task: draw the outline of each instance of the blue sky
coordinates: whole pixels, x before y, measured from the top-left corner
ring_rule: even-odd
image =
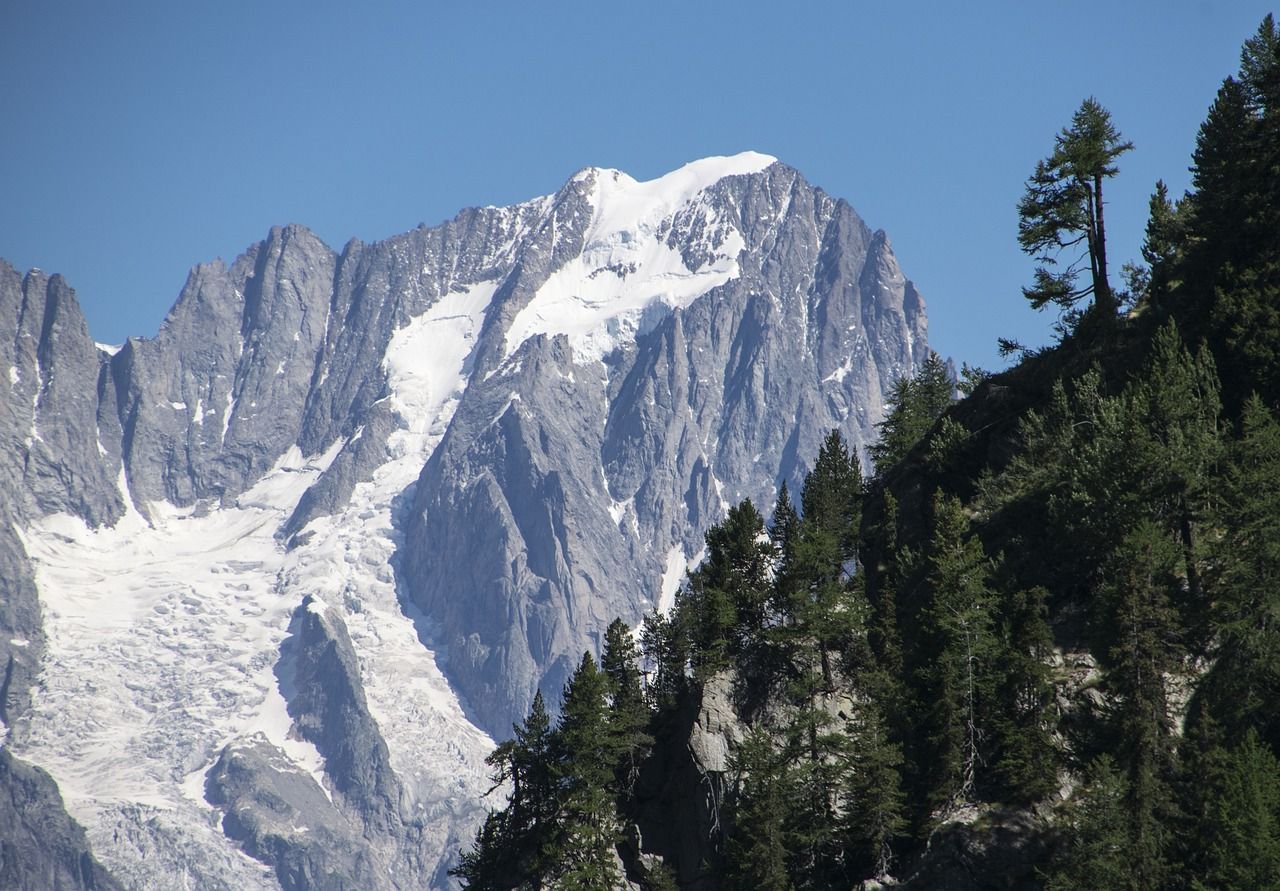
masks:
[[[614,166],[645,180],[698,157],[754,149],[777,156],[833,195],[846,198],[872,227],[887,230],[903,267],[928,301],[932,344],[941,354],[997,368],[996,337],[1045,343],[1053,316],[1031,311],[1019,293],[1032,265],[1017,249],[1015,204],[1031,169],[1083,98],[1095,94],[1135,146],[1108,192],[1112,266],[1137,256],[1149,193],[1158,177],[1181,195],[1198,126],[1222,78],[1236,70],[1239,47],[1269,10],[1253,0],[1057,0],[994,2],[652,2],[635,4],[541,3],[104,3],[13,0],[0,13],[0,255],[19,267],[62,272],[76,289],[97,340],[154,334],[194,263],[236,255],[278,223],[302,222],[338,249],[351,235],[370,241],[451,217],[464,206],[509,203],[553,191],[580,166]]]

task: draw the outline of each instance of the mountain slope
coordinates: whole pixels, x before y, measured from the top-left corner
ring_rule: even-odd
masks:
[[[104,864],[125,887],[172,886],[184,874],[201,887],[411,887],[440,882],[450,857],[470,836],[486,786],[483,756],[541,687],[556,697],[570,667],[616,615],[630,621],[671,596],[706,527],[742,496],[768,502],[780,480],[799,481],[831,426],[859,446],[871,441],[888,385],[926,357],[924,303],[899,270],[886,237],[774,158],[751,153],[696,162],[647,184],[595,167],[577,173],[556,194],[507,208],[469,209],[445,224],[335,253],[301,226],[278,229],[231,264],[197,266],[156,337],[109,350],[93,344],[71,291],[60,278],[0,268],[0,357],[12,370],[0,414],[5,519],[20,535],[5,551],[35,582],[0,652],[11,666],[4,699],[9,751],[49,771]]]

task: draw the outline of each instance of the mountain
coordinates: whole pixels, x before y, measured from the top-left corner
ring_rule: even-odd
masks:
[[[553,702],[584,649],[598,650],[607,623],[669,606],[686,569],[700,559],[703,532],[739,499],[770,504],[782,480],[797,488],[831,427],[860,449],[873,440],[888,388],[928,357],[924,301],[899,268],[887,237],[773,157],[750,153],[698,161],[648,183],[597,167],[579,171],[554,194],[510,207],[469,209],[445,223],[336,253],[302,226],[278,228],[235,260],[196,266],[154,339],[131,338],[119,348],[94,344],[73,292],[63,278],[0,264],[0,359],[10,370],[0,413],[0,562],[0,713],[6,734],[0,826],[66,825],[58,844],[4,848],[0,877],[53,876],[69,861],[71,878],[14,878],[24,887],[399,888],[446,885],[445,869],[474,833],[488,786],[485,756],[542,688]]]

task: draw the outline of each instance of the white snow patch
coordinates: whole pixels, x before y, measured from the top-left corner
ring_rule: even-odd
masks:
[[[179,402],[175,401],[169,403],[170,407],[174,410],[186,410],[188,407],[185,402]]]
[[[738,257],[746,243],[739,232],[721,220],[709,205],[702,206],[707,234],[704,247],[710,257],[697,269],[688,269],[680,252],[667,245],[662,225],[699,199],[701,192],[725,177],[758,172],[776,161],[770,156],[749,152],[733,156],[702,159],[652,181],[640,182],[617,170],[589,169],[578,174],[579,181],[591,177],[593,216],[586,233],[582,253],[554,272],[513,320],[506,334],[506,356],[511,356],[524,341],[539,334],[568,334],[576,362],[583,364],[599,359],[661,318],[669,309],[686,307],[702,295],[739,275]]]
[[[21,648],[25,648],[30,645],[30,641],[24,638],[13,638],[9,640],[10,645]]]
[[[830,374],[822,379],[823,383],[829,382],[842,383],[845,378],[852,369],[853,358],[851,356],[845,358],[841,365]]]
[[[633,509],[634,497],[632,497],[620,502],[611,500],[609,512],[615,526],[620,526],[624,517]]]
[[[228,389],[222,420],[222,432],[220,441],[225,443],[229,428],[236,404],[237,400],[232,390]]]
[[[499,283],[495,280],[474,284],[463,290],[448,292],[423,314],[415,318],[393,335],[383,362],[391,392],[392,405],[404,425],[389,438],[388,446],[394,456],[421,454],[428,438],[438,442],[466,385],[471,369],[470,357],[486,312]]]
[[[204,417],[205,411],[204,412],[202,397],[198,397],[192,420],[192,423],[196,426],[203,426]]]
[[[11,389],[19,383],[21,379],[21,375],[19,369],[15,366],[11,365],[9,369],[8,374]]]
[[[657,606],[660,613],[668,614],[674,605],[677,591],[689,567],[683,549],[680,545],[673,545],[667,555],[665,568],[661,581],[660,595]]]
[[[109,356],[115,356],[123,348],[123,344],[114,345],[95,342],[95,346],[101,351],[105,353]]]

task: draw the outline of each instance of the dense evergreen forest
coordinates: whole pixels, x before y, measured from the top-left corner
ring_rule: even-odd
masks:
[[[469,889],[843,889],[901,882],[911,887],[1094,889],[1280,889],[1280,267],[1280,31],[1270,16],[1244,45],[1239,73],[1224,82],[1197,136],[1191,191],[1177,202],[1155,185],[1141,267],[1126,266],[1114,286],[1107,265],[1103,190],[1130,147],[1098,101],[1084,102],[1031,175],[1019,209],[1019,242],[1039,263],[1027,300],[1060,313],[1056,344],[1034,352],[1006,342],[1018,363],[999,375],[966,368],[957,385],[937,356],[893,390],[868,479],[838,434],[829,435],[796,503],[783,485],[768,520],[746,501],[706,534],[706,561],[689,575],[670,614],[651,613],[637,640],[620,621],[609,628],[600,662],[586,654],[566,688],[557,722],[542,700],[493,756],[496,808],[455,872]],[[726,769],[690,774],[689,728],[706,719],[712,698],[728,709]],[[670,794],[678,771],[691,787],[686,800]]]

